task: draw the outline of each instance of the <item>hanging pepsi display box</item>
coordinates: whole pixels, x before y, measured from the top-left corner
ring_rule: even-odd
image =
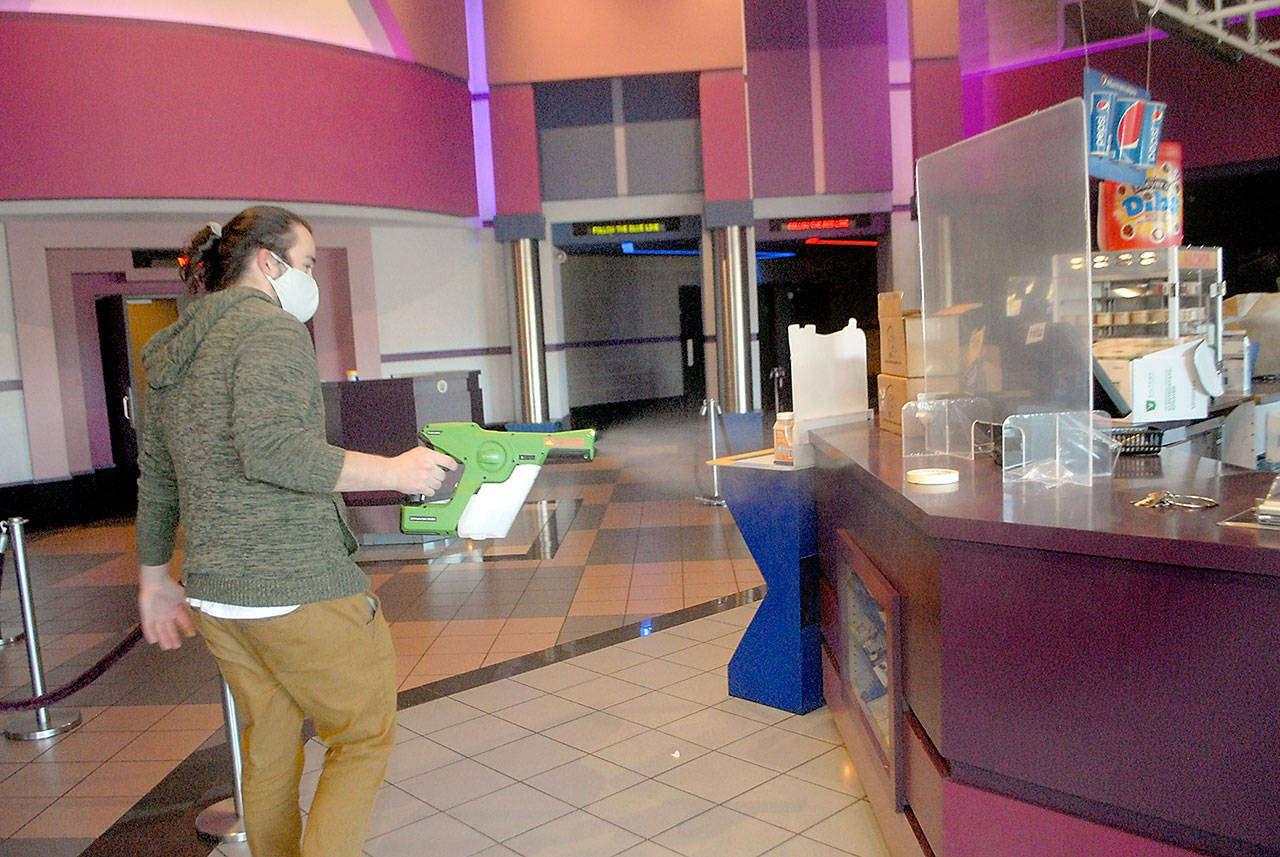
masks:
[[[1086,68],[1084,74],[1085,99],[1088,106],[1089,138],[1089,173],[1094,177],[1141,187],[1144,183],[1148,169],[1156,167],[1166,104],[1151,100],[1148,90],[1092,68]]]

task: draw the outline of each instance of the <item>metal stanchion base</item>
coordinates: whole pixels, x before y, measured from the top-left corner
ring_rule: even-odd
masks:
[[[234,798],[228,798],[211,805],[199,813],[195,820],[195,826],[198,834],[223,842],[243,842],[247,839],[242,818],[236,813]]]
[[[0,636],[0,648],[19,642],[24,641],[26,636],[24,631],[20,631],[12,636]]]
[[[722,507],[726,505],[726,502],[723,497],[717,496],[696,496],[695,500],[701,504],[705,505]]]
[[[40,711],[25,712],[12,719],[5,727],[5,737],[15,740],[39,740],[55,736],[78,726],[81,722],[81,716],[78,710],[70,709],[43,709],[43,718]]]

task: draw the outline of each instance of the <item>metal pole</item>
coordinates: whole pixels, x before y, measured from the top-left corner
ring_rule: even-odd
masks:
[[[199,834],[225,842],[241,842],[247,839],[243,821],[242,770],[242,758],[238,724],[238,717],[234,700],[227,682],[222,678],[221,683],[224,714],[224,727],[231,754],[233,773],[233,796],[206,807],[196,818],[195,825]]]
[[[526,423],[542,423],[548,420],[549,403],[545,365],[545,348],[538,248],[536,239],[522,238],[512,242],[515,284],[522,415]]]
[[[716,339],[719,395],[730,413],[747,413],[751,411],[752,400],[749,301],[750,272],[747,268],[745,231],[743,226],[727,226],[710,229],[713,261],[713,275],[716,294]]]
[[[43,696],[45,690],[30,583],[26,565],[23,526],[27,521],[22,518],[10,518],[6,523],[9,536],[12,540],[15,568],[34,697]],[[17,715],[5,727],[5,737],[16,740],[38,740],[58,735],[81,724],[81,714],[75,709],[50,709],[44,707]]]
[[[710,454],[713,461],[718,458],[717,415],[721,412],[715,399],[704,400],[700,414],[709,415],[709,423],[711,434]],[[719,466],[713,463],[711,467],[712,477],[712,494],[708,496],[697,496],[695,500],[705,505],[723,506],[727,504],[720,493]]]
[[[9,537],[7,523],[0,521],[0,573],[3,573],[3,559],[6,551]],[[25,639],[25,631],[20,631],[12,635],[5,635],[0,631],[0,648]]]

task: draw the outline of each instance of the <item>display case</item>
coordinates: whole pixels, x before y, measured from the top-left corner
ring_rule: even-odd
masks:
[[[1094,253],[1091,258],[1093,340],[1120,337],[1177,338],[1202,335],[1213,349],[1217,362],[1222,362],[1223,319],[1222,304],[1225,291],[1222,274],[1222,250],[1214,247],[1164,247]],[[1084,261],[1076,257],[1070,263],[1080,266]]]
[[[850,711],[871,742],[891,788],[896,809],[905,805],[902,771],[902,717],[900,597],[886,578],[857,545],[846,530],[840,530],[835,545],[834,580],[840,625],[837,648],[832,654],[840,675]]]

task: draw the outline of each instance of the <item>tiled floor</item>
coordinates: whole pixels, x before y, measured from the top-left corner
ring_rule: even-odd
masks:
[[[365,851],[372,857],[417,856],[428,841],[434,854],[465,855],[718,855],[881,855],[885,846],[825,708],[802,717],[727,696],[727,663],[762,591],[763,582],[727,512],[692,499],[709,488],[699,423],[652,416],[602,432],[595,462],[555,461],[545,467],[510,538],[497,543],[365,547],[359,555],[392,622],[401,679],[401,729]],[[95,683],[60,705],[80,710],[83,726],[47,741],[0,741],[0,856],[207,855],[214,845],[193,835],[195,813],[230,790],[216,667],[198,639],[174,653],[139,646]],[[72,680],[136,623],[131,527],[117,524],[27,536],[27,548],[48,689]],[[0,690],[7,701],[31,694],[25,648],[17,644],[0,648]],[[6,569],[0,600],[0,632],[20,628],[10,569]],[[322,748],[312,739],[303,801],[313,787]],[[228,857],[249,854],[245,846],[225,844],[214,850]]]

